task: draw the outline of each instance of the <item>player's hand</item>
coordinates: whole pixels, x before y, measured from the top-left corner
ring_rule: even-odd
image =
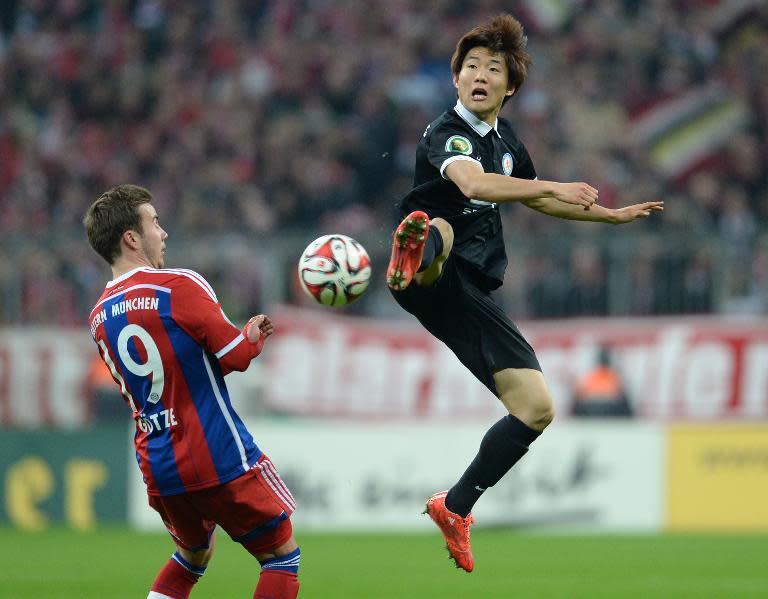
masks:
[[[621,224],[628,223],[640,218],[645,218],[651,215],[652,212],[656,212],[663,211],[663,201],[652,201],[628,206],[614,210],[614,224]]]
[[[554,192],[554,198],[565,203],[580,206],[587,210],[598,201],[598,190],[586,183],[582,182],[573,182],[571,183],[557,183]]]
[[[245,326],[246,337],[250,343],[256,343],[270,336],[274,331],[274,325],[268,316],[264,315],[258,315],[252,317]]]

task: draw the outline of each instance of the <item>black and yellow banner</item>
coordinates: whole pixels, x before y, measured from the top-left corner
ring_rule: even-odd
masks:
[[[725,532],[768,532],[768,425],[742,425],[718,424],[707,425],[674,426],[669,429],[667,460],[667,528],[671,530]]]
[[[125,427],[119,426],[72,432],[0,430],[0,523],[31,531],[42,531],[53,525],[66,525],[79,530],[88,530],[103,522],[124,523],[127,518],[127,503],[128,433]]]

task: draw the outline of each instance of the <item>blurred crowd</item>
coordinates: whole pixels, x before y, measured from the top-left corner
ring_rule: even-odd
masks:
[[[503,111],[527,146],[542,179],[584,180],[599,188],[601,203],[612,206],[660,198],[667,202],[664,215],[626,228],[558,221],[518,206],[503,209],[511,259],[503,299],[516,316],[535,318],[609,314],[768,313],[768,9],[764,2],[741,0],[577,0],[561,3],[447,0],[371,2],[352,0],[5,0],[0,13],[0,324],[81,324],[109,274],[84,241],[80,218],[102,190],[123,182],[139,183],[153,191],[175,264],[200,269],[218,289],[227,310],[239,319],[275,300],[301,301],[292,277],[294,260],[311,238],[338,231],[363,240],[379,266],[386,258],[394,203],[410,186],[415,147],[426,125],[456,101],[448,64],[461,33],[498,12],[512,10],[526,27],[534,63],[529,80]],[[361,300],[358,313],[389,314],[391,303],[378,280],[369,298]]]

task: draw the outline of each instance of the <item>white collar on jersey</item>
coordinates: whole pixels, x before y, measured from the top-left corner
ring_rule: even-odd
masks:
[[[157,269],[151,269],[147,267],[137,267],[112,280],[107,282],[106,287],[108,288],[112,287],[130,277],[139,271],[147,271],[151,272]]]
[[[494,130],[499,137],[501,137],[498,131],[498,119],[494,122],[494,127],[492,127],[477,117],[458,100],[454,108],[454,109],[459,116],[477,133],[482,137],[492,130]]]

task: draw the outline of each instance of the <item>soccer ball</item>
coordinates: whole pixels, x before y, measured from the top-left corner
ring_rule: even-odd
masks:
[[[341,307],[354,301],[362,295],[368,286],[371,274],[370,258],[362,245],[350,237],[340,234],[333,234],[320,237],[309,244],[302,254],[298,266],[298,273],[301,286],[307,294],[319,303],[326,306]]]

